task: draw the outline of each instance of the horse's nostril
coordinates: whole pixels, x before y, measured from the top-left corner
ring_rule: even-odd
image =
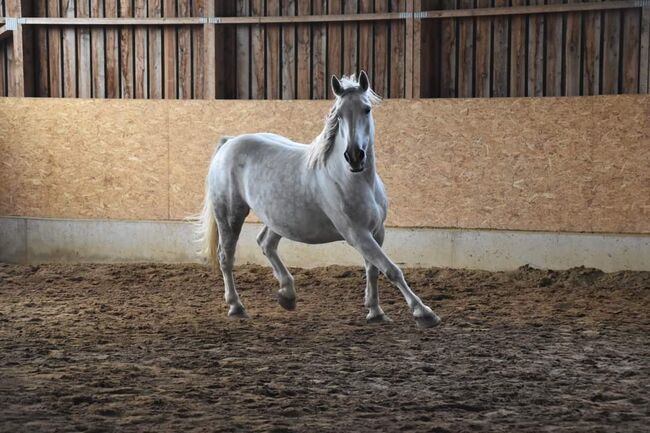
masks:
[[[345,159],[349,164],[350,162],[350,157],[348,151],[345,151],[344,154]]]
[[[365,157],[365,153],[364,150],[360,149],[359,150],[359,161],[363,161]]]

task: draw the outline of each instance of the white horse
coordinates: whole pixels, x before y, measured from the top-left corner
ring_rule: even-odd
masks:
[[[331,83],[336,99],[326,119],[323,130],[311,145],[298,144],[282,136],[269,133],[259,133],[222,138],[212,159],[206,181],[205,201],[200,221],[200,231],[204,253],[216,267],[218,245],[218,259],[225,283],[225,299],[229,307],[228,315],[235,318],[248,317],[234,285],[233,268],[236,245],[245,219],[251,208],[265,225],[256,239],[272,266],[274,275],[279,282],[278,302],[287,310],[295,310],[296,296],[293,278],[276,251],[282,237],[309,244],[316,244],[345,240],[364,257],[367,278],[365,305],[369,311],[367,317],[368,322],[390,321],[379,305],[377,282],[380,271],[401,291],[418,325],[425,328],[437,325],[441,320],[408,286],[399,267],[392,262],[381,249],[384,238],[384,225],[387,209],[387,199],[382,182],[376,172],[374,148],[374,123],[371,108],[381,99],[370,89],[367,74],[362,71],[357,82],[354,77],[332,78]]]

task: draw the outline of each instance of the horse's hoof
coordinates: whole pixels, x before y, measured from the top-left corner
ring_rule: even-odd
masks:
[[[429,313],[431,314],[426,314],[415,318],[417,324],[419,328],[425,329],[434,327],[441,323],[441,319],[434,313]]]
[[[366,319],[367,323],[372,324],[390,323],[393,322],[386,314],[379,314],[377,315],[371,316],[367,316]]]
[[[228,314],[229,319],[248,319],[250,318],[246,311],[244,307],[240,305],[230,307]]]
[[[289,298],[284,296],[279,291],[278,296],[278,303],[286,310],[291,311],[295,310],[296,306],[296,299],[295,297]]]

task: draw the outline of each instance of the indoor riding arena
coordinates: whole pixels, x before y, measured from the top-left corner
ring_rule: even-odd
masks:
[[[495,432],[650,432],[650,3],[646,1],[480,0],[0,0],[0,432]],[[321,211],[344,240],[312,245],[283,238],[277,253],[294,278],[283,277],[285,268],[257,235],[283,226],[253,205],[236,244],[232,283],[222,235],[216,267],[200,252],[196,225],[206,196],[208,167],[247,133],[271,132],[312,147],[275,143],[268,146],[310,152],[333,123],[332,153],[312,172],[349,199]],[[364,178],[378,191],[373,169],[382,178],[388,202],[385,236],[370,232],[371,250],[353,228],[342,230],[335,222],[365,206],[350,185]],[[278,158],[259,161],[262,170],[281,169],[276,181],[300,185],[310,180]],[[242,149],[234,166],[216,174],[240,175],[245,162],[260,156]],[[248,314],[232,315],[230,291],[234,285]],[[354,103],[374,100],[364,78],[383,101],[362,106],[366,114],[348,113]],[[442,320],[421,327],[421,303]],[[295,309],[282,300],[287,284],[295,288]],[[298,210],[314,205],[286,195]],[[352,136],[352,118],[367,135]],[[313,224],[292,214],[284,221]],[[386,314],[368,321],[373,307]],[[373,289],[371,269],[382,274]],[[275,187],[274,180],[246,188]],[[366,164],[353,170],[353,158]],[[354,80],[331,79],[354,74]]]

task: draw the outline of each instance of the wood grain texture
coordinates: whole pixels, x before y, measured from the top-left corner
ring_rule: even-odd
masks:
[[[282,88],[281,79],[281,56],[280,35],[281,29],[279,24],[271,24],[266,26],[266,70],[267,98],[272,99],[281,99]],[[266,0],[266,16],[280,16],[280,0]]]
[[[345,22],[343,26],[343,74],[348,75],[358,73],[358,23],[354,22]],[[346,14],[358,14],[358,0],[344,0],[343,12]]]
[[[134,53],[133,28],[123,27],[120,31],[120,66],[121,88],[121,97],[125,99],[135,98],[135,94],[134,90],[135,86],[134,71]],[[132,17],[134,12],[130,1],[120,2],[120,17]]]
[[[373,23],[369,22],[359,23],[359,71],[364,70],[372,81],[373,75],[373,53],[374,49],[373,32]],[[373,1],[371,0],[359,0],[359,13],[372,13],[374,8]]]
[[[543,84],[544,82],[544,25],[545,17],[542,13],[537,15],[532,15],[528,17],[528,35],[527,90],[527,96],[543,96],[544,92]],[[528,4],[535,5],[543,5],[545,0],[530,0]]]
[[[106,61],[105,38],[105,30],[101,28],[92,28],[91,31],[92,56],[91,60],[92,68],[92,94],[93,98],[106,98]],[[90,16],[94,17],[104,17],[104,0],[91,0]]]
[[[164,93],[164,99],[176,99],[177,97],[177,41],[176,42],[177,32],[176,28],[170,27],[165,27],[163,37],[163,59]],[[165,17],[172,17],[176,16],[176,2],[173,0],[164,0],[163,5],[163,12]]]
[[[250,39],[251,35],[250,26],[238,25],[236,31],[236,61],[237,73],[236,77],[237,83],[237,98],[242,99],[249,99],[251,94],[251,73]],[[249,16],[250,13],[249,0],[237,0],[237,16]]]
[[[401,98],[405,97],[405,48],[406,50],[405,41],[406,33],[404,21],[392,21],[390,27],[390,72],[389,95],[392,98]],[[391,0],[391,12],[406,12],[405,2],[398,0]]]
[[[640,9],[628,9],[623,12],[623,24],[625,31],[622,58],[623,65],[622,88],[622,93],[637,93],[639,90],[639,72],[640,28],[641,18]]]
[[[510,51],[510,96],[526,96],[526,70],[527,66],[526,61],[526,16],[514,16],[511,18],[510,33],[511,46]],[[522,6],[526,4],[525,0],[512,0],[512,6]]]
[[[312,91],[312,99],[325,99],[327,94],[328,81],[326,76],[327,60],[327,29],[326,24],[313,24],[312,27]],[[327,0],[314,0],[312,4],[312,13],[316,15],[322,15],[327,13]]]
[[[162,27],[148,28],[148,63],[149,80],[148,97],[152,99],[161,99],[164,93],[163,88],[163,32]],[[148,16],[153,18],[162,16],[162,0],[148,0]]]
[[[603,13],[603,64],[602,79],[603,83],[602,94],[618,94],[619,84],[620,45],[621,39],[620,27],[621,21],[621,11],[607,11]]]
[[[600,93],[600,58],[601,24],[601,16],[599,12],[586,12],[583,17],[583,57],[582,61],[583,65],[582,72],[583,78],[582,95],[596,95]]]
[[[256,24],[251,26],[251,31],[250,35],[251,41],[251,99],[263,99],[266,97],[265,76],[265,26]],[[250,5],[251,16],[264,16],[264,0],[251,0]]]
[[[178,97],[181,99],[191,99],[193,90],[192,63],[192,39],[191,28],[188,26],[180,26],[178,30]],[[191,16],[191,11],[189,2],[179,1],[177,10],[179,17],[187,17]]]
[[[148,49],[147,30],[145,27],[136,27],[134,31],[134,97],[140,99],[147,98],[148,82],[149,77],[148,72],[148,64],[147,60],[148,56],[147,49]],[[134,17],[147,17],[147,7],[146,0],[134,0]]]
[[[493,23],[494,35],[492,75],[492,96],[497,97],[504,97],[508,96],[508,63],[509,47],[508,43],[509,35],[509,19],[506,17],[495,17]],[[505,7],[509,6],[509,0],[495,0],[495,7]]]
[[[107,98],[120,98],[120,93],[119,44],[119,29],[115,28],[106,28],[106,92]],[[105,4],[105,13],[107,17],[117,17],[119,14],[117,2],[108,0]]]
[[[74,27],[64,27],[63,31],[63,97],[77,97],[77,70],[76,65],[77,57],[75,31]],[[75,16],[75,0],[62,0],[62,11],[63,15],[70,18]]]
[[[490,97],[491,91],[490,87],[491,77],[492,29],[492,18],[488,17],[480,17],[476,19],[475,29],[476,33],[475,38],[475,62],[474,66],[475,76],[475,97]],[[491,6],[492,0],[477,0],[477,7],[483,8]]]
[[[457,63],[457,39],[456,35],[457,21],[453,19],[443,19],[441,22],[441,56],[440,65],[441,69],[440,78],[440,96],[446,98],[455,97],[457,93],[456,71]],[[454,7],[453,2],[445,3],[450,8]]]
[[[298,24],[296,33],[297,37],[297,78],[297,91],[296,95],[297,99],[311,99],[311,57],[312,53],[311,46],[311,31],[310,24]],[[301,16],[311,15],[311,4],[310,0],[297,0],[297,14]]]
[[[564,95],[569,96],[576,96],[581,94],[581,55],[582,33],[582,15],[578,13],[568,13],[566,20],[565,45],[565,58],[564,89]],[[580,0],[569,0],[569,2],[577,3]]]
[[[563,16],[560,14],[550,14],[545,17],[546,26],[544,33],[546,50],[545,53],[545,60],[546,64],[545,71],[544,96],[562,96],[562,80],[563,58],[562,40],[563,36]],[[561,4],[564,0],[549,0],[547,4]]]
[[[36,77],[36,91],[35,96],[46,97],[49,95],[48,61],[47,28],[42,27],[38,27],[34,29],[36,42],[35,46],[37,58],[35,66],[37,70]],[[34,11],[37,16],[46,17],[47,15],[47,5],[46,1],[40,1],[35,4],[36,9]],[[4,71],[3,69],[0,73],[1,76]]]
[[[650,123],[650,95],[627,95],[586,98],[534,98],[451,100],[387,100],[375,109],[377,161],[390,198],[389,225],[404,227],[438,227],[593,232],[650,233]],[[300,142],[309,142],[318,134],[331,101],[105,101],[50,99],[0,99],[0,129],[11,133],[0,136],[0,155],[4,163],[0,176],[0,215],[146,219],[181,219],[198,212],[203,196],[203,181],[217,137],[256,131],[280,133]],[[140,121],[142,111],[148,113],[146,121]],[[293,122],[277,121],[291,117]]]
[[[63,86],[61,74],[62,70],[61,64],[62,58],[61,33],[61,29],[56,27],[48,28],[48,61],[49,83],[49,97],[61,97],[63,94]],[[57,0],[47,0],[47,13],[48,17],[59,17],[61,14],[60,2]]]
[[[375,49],[373,53],[374,57],[374,76],[372,80],[372,86],[375,92],[383,97],[387,97],[389,93],[389,70],[388,66],[389,62],[389,34],[390,22],[376,22],[374,25],[374,43]],[[374,9],[376,13],[383,13],[389,11],[389,2],[385,0],[375,0],[374,5]]]
[[[640,93],[650,93],[650,6],[646,6],[642,8],[640,43],[639,90]]]
[[[327,27],[328,31],[327,35],[328,39],[327,50],[327,73],[328,75],[326,80],[327,98],[332,98],[333,95],[330,84],[330,79],[332,75],[340,76],[343,75],[343,63],[342,58],[343,50],[342,46],[343,40],[343,28],[341,23],[328,23]],[[342,0],[328,0],[328,13],[333,15],[342,13]]]
[[[474,34],[474,27],[473,18],[460,18],[458,25],[458,97],[464,98],[473,96],[474,42],[473,44]],[[458,6],[462,9],[468,9],[473,7],[473,0],[459,0]]]
[[[91,98],[92,96],[91,42],[90,28],[81,26],[76,29],[77,33],[78,73],[78,97],[83,98]],[[76,16],[80,18],[85,18],[90,17],[90,12],[88,0],[79,0],[76,4]]]

